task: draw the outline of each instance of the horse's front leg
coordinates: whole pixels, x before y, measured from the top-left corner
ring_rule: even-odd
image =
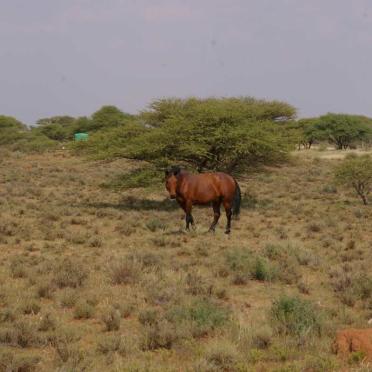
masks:
[[[192,209],[192,203],[191,201],[187,201],[185,204],[185,208],[184,208],[186,216],[185,218],[186,220],[186,230],[189,230],[190,224],[194,227],[194,221],[193,217],[191,213]]]

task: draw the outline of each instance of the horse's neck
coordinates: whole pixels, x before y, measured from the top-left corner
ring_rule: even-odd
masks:
[[[181,172],[178,176],[178,187],[182,187],[181,186],[185,181],[186,183],[190,175],[189,173],[185,171],[181,171]]]

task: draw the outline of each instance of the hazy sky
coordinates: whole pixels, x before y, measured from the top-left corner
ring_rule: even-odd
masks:
[[[300,116],[318,115],[329,111],[355,113],[372,116],[372,0],[0,0],[0,114],[12,115],[31,125],[40,117],[65,114],[74,115],[89,115],[104,104],[113,104],[125,111],[133,113],[147,105],[152,99],[167,96],[221,96],[244,95],[287,101],[298,108]]]

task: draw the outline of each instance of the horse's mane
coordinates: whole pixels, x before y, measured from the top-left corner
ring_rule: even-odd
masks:
[[[166,174],[169,175],[174,174],[172,175],[178,176],[178,175],[187,173],[187,171],[183,169],[179,166],[177,165],[175,165],[170,167],[166,170]]]

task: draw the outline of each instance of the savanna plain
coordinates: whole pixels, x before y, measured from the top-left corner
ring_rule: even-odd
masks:
[[[223,212],[215,234],[207,232],[214,215],[210,207],[194,208],[195,230],[185,232],[182,210],[168,199],[164,185],[119,192],[101,186],[106,180],[136,167],[134,161],[120,160],[110,162],[90,161],[71,155],[67,150],[38,155],[25,155],[15,152],[1,152],[0,165],[0,371],[340,371],[368,371],[372,369],[357,352],[345,361],[331,351],[336,330],[349,327],[367,327],[372,315],[372,210],[370,205],[364,206],[354,193],[333,184],[333,170],[346,151],[321,151],[315,150],[296,151],[288,163],[239,177],[243,198],[240,219],[234,220],[230,237],[224,234],[225,217]]]

